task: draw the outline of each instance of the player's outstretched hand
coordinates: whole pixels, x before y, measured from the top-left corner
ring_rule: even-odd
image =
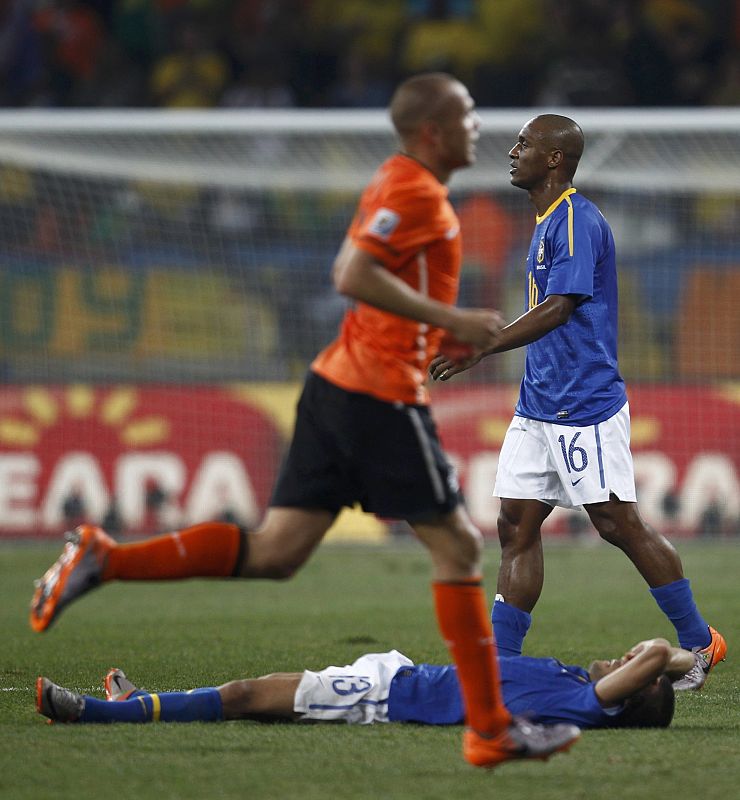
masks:
[[[470,345],[472,350],[483,351],[494,346],[497,340],[499,332],[506,322],[499,312],[491,309],[456,309],[454,319],[447,328],[446,340],[464,345]],[[444,347],[440,350],[444,354]]]
[[[445,381],[458,374],[470,368],[479,362],[484,355],[480,352],[460,360],[455,360],[447,356],[440,354],[433,359],[429,366],[429,373],[433,380],[438,380]]]

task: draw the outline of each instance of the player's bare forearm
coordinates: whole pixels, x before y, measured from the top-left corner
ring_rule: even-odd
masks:
[[[433,379],[445,381],[470,368],[486,356],[519,348],[538,340],[567,321],[576,305],[574,297],[562,295],[550,295],[544,301],[509,324],[501,328],[493,345],[464,360],[457,360],[440,355],[431,362],[429,372]]]
[[[344,273],[341,280],[337,283],[337,289],[341,294],[385,311],[434,326],[446,328],[453,324],[456,308],[427,297],[414,289],[382,266],[374,263],[363,265],[361,271],[352,269]]]
[[[682,677],[693,668],[695,661],[694,653],[688,650],[682,648],[672,647],[670,656],[665,668],[665,674],[672,680],[676,680]]]
[[[595,693],[601,704],[605,707],[618,704],[665,673],[673,655],[674,648],[664,639],[655,639],[642,642],[623,657],[621,666],[598,680],[594,688]],[[689,654],[691,659],[693,665],[693,654]]]
[[[694,655],[691,651],[678,647],[671,646],[667,640],[659,638],[639,642],[631,649],[625,657],[626,661],[632,659],[647,650],[659,648],[663,656],[662,670],[659,674],[666,674],[672,679],[680,678],[694,666]]]
[[[529,344],[540,339],[545,335],[568,321],[575,307],[575,301],[572,297],[563,295],[550,295],[544,301],[502,328],[493,347],[487,350],[483,355],[487,355],[509,351]]]
[[[494,342],[503,322],[498,312],[486,309],[461,309],[429,297],[413,288],[374,259],[372,255],[356,247],[346,240],[335,261],[333,271],[334,282],[337,289],[343,295],[385,311],[450,331],[459,341],[471,344],[480,349],[490,347]]]

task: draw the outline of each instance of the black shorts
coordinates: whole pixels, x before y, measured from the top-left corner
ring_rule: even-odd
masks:
[[[271,507],[295,507],[307,509],[323,509],[335,513],[343,507],[360,503],[364,510],[384,517],[417,521],[430,520],[454,510],[461,501],[457,476],[441,447],[428,407],[385,402],[364,394],[345,391],[312,372],[307,377],[298,406],[294,437],[280,472],[271,502]]]

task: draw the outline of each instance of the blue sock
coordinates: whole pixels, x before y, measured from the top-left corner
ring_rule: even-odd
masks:
[[[187,692],[153,693],[138,692],[125,701],[107,701],[85,695],[85,706],[79,722],[140,722],[161,721],[166,722],[217,721],[223,719],[221,696],[216,688],[204,688]]]
[[[708,625],[699,612],[695,604],[688,579],[683,578],[666,585],[649,589],[651,593],[659,606],[675,627],[681,647],[685,649],[700,648],[706,647],[711,641]]]
[[[506,603],[498,594],[494,602],[491,617],[498,655],[503,657],[518,656],[522,654],[523,641],[531,624],[531,614]]]

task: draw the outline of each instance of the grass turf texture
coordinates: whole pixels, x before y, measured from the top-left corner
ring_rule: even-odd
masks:
[[[680,694],[673,726],[667,731],[587,731],[571,752],[546,762],[509,763],[489,773],[466,765],[460,755],[461,729],[398,725],[373,726],[265,724],[249,722],[136,725],[46,725],[34,710],[34,678],[42,673],[60,684],[101,696],[103,675],[110,666],[121,666],[140,687],[163,691],[215,685],[237,677],[347,663],[363,653],[398,648],[417,661],[448,661],[432,615],[428,557],[416,543],[380,547],[324,545],[299,575],[287,584],[223,581],[107,585],[70,607],[45,635],[33,634],[26,621],[33,582],[60,552],[58,545],[0,545],[0,742],[0,798],[59,798],[293,798],[304,800],[335,798],[510,798],[567,800],[609,797],[652,798],[671,795],[735,797],[740,776],[740,718],[738,711],[740,678],[737,565],[740,548],[734,544],[682,544],[679,549],[703,614],[728,638],[729,660],[719,666],[702,692]],[[635,571],[620,552],[599,543],[595,547],[553,546],[546,548],[546,584],[527,643],[527,655],[555,655],[570,663],[587,663],[592,657],[615,657],[639,638],[674,635]],[[487,589],[492,597],[499,550],[492,545],[486,552]]]

